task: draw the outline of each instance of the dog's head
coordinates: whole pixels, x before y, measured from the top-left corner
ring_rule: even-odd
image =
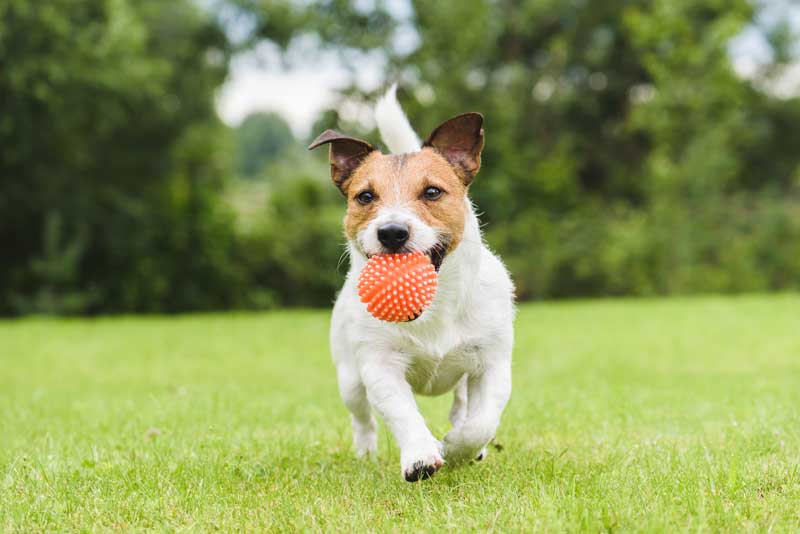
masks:
[[[333,182],[348,200],[345,228],[346,236],[365,257],[377,254],[418,251],[428,254],[437,270],[446,255],[457,247],[463,236],[467,206],[465,199],[468,187],[480,168],[483,143],[482,114],[468,113],[448,120],[434,130],[418,152],[396,155],[385,155],[365,141],[343,135],[332,130],[325,131],[308,148],[312,149],[330,143],[330,165]]]

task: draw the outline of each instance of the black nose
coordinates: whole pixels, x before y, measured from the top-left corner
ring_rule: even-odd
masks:
[[[396,251],[402,247],[408,239],[409,235],[408,228],[404,225],[394,223],[390,223],[382,226],[378,229],[377,233],[379,241],[388,249],[392,251]]]

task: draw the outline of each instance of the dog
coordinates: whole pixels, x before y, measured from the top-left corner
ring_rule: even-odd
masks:
[[[332,182],[348,200],[344,225],[350,257],[350,268],[343,287],[336,300],[331,321],[330,344],[341,396],[352,417],[355,451],[360,458],[377,454],[377,428],[372,409],[379,414],[399,445],[402,477],[411,482],[433,476],[446,460],[450,465],[484,459],[510,395],[514,313],[514,287],[504,264],[485,246],[468,190],[480,167],[484,140],[483,115],[470,112],[445,121],[421,144],[399,104],[394,85],[376,105],[375,120],[390,153],[386,155],[365,141],[327,129],[309,145],[309,150],[328,144]],[[431,305],[414,320],[401,323],[382,322],[372,316],[357,296],[358,275],[371,255],[416,251],[426,253],[438,272],[438,288]],[[454,398],[449,417],[452,427],[440,442],[430,431],[415,402],[415,395],[440,395],[453,390]]]

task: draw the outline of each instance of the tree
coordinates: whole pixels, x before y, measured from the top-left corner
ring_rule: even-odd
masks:
[[[403,102],[414,125],[424,134],[446,117],[473,109],[486,115],[486,145],[481,173],[471,190],[488,223],[487,238],[509,263],[521,297],[754,289],[763,289],[760,271],[778,268],[756,258],[755,232],[766,213],[784,213],[780,227],[793,236],[800,228],[789,213],[765,196],[754,210],[738,212],[751,219],[744,225],[722,219],[725,206],[736,204],[735,196],[745,191],[758,194],[793,193],[800,155],[788,146],[800,135],[790,124],[800,109],[797,100],[778,101],[735,74],[728,53],[728,42],[753,20],[753,5],[746,0],[629,0],[618,2],[568,2],[529,0],[412,0],[412,16],[400,21],[382,1],[369,6],[344,0],[336,2],[237,3],[255,19],[255,34],[289,50],[294,37],[316,33],[321,47],[339,50],[344,64],[356,71],[357,51],[380,50],[388,61],[387,78],[401,80]],[[370,102],[378,95],[363,93],[355,82],[342,91],[342,98]],[[410,51],[396,44],[399,35],[415,35],[417,46]],[[732,256],[715,236],[723,234],[740,244]],[[796,272],[774,288],[797,286],[800,274]],[[329,31],[345,22],[353,25],[347,33]],[[342,14],[331,25],[334,7]]]
[[[80,252],[70,291],[98,295],[83,311],[176,310],[229,304],[236,276],[226,265],[228,224],[213,192],[222,187],[224,135],[213,110],[213,93],[226,75],[229,51],[226,36],[209,15],[188,0],[165,3],[160,1],[94,0],[84,2],[8,0],[0,5],[0,242],[4,258],[0,265],[0,312],[13,312],[11,293],[18,299],[36,295],[40,281],[30,267],[32,259],[46,251],[47,217],[58,217],[62,246]],[[77,240],[82,247],[69,248]]]
[[[236,167],[240,177],[253,178],[261,171],[267,163],[273,160],[289,146],[295,143],[294,137],[286,122],[276,113],[262,113],[250,114],[235,131],[234,139],[236,152]]]

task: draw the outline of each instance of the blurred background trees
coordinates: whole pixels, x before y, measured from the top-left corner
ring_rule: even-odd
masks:
[[[102,0],[84,2],[7,0],[0,5],[0,303],[0,313],[76,313],[184,310],[329,304],[343,274],[342,200],[329,182],[324,154],[308,155],[280,115],[258,112],[232,130],[221,124],[214,111],[214,95],[225,79],[231,56],[265,41],[287,53],[299,41],[312,44],[310,53],[337,53],[344,67],[358,73],[364,54],[378,54],[384,79],[400,82],[402,103],[422,136],[450,115],[477,109],[486,115],[487,143],[481,173],[471,191],[487,224],[486,239],[507,261],[523,298],[779,290],[800,288],[800,100],[773,92],[773,82],[796,58],[792,28],[780,19],[760,29],[769,39],[771,58],[750,80],[735,72],[729,51],[731,40],[756,22],[759,5],[742,0],[647,0],[612,2],[414,0],[401,16],[393,2],[256,0],[210,2]],[[378,141],[366,113],[341,114],[341,109],[365,110],[386,86],[366,87],[354,77],[331,108],[321,114],[311,135],[328,126]]]
[[[48,1],[5,0],[0,6],[0,240],[4,258],[0,266],[0,311],[5,312],[171,311],[232,305],[242,277],[229,259],[234,242],[232,217],[219,201],[227,173],[227,133],[215,115],[212,96],[226,76],[229,50],[224,32],[190,1]]]
[[[255,178],[269,162],[276,161],[290,145],[296,142],[289,127],[281,117],[274,113],[254,113],[248,116],[235,131],[234,136],[236,171],[239,177],[246,178]]]

